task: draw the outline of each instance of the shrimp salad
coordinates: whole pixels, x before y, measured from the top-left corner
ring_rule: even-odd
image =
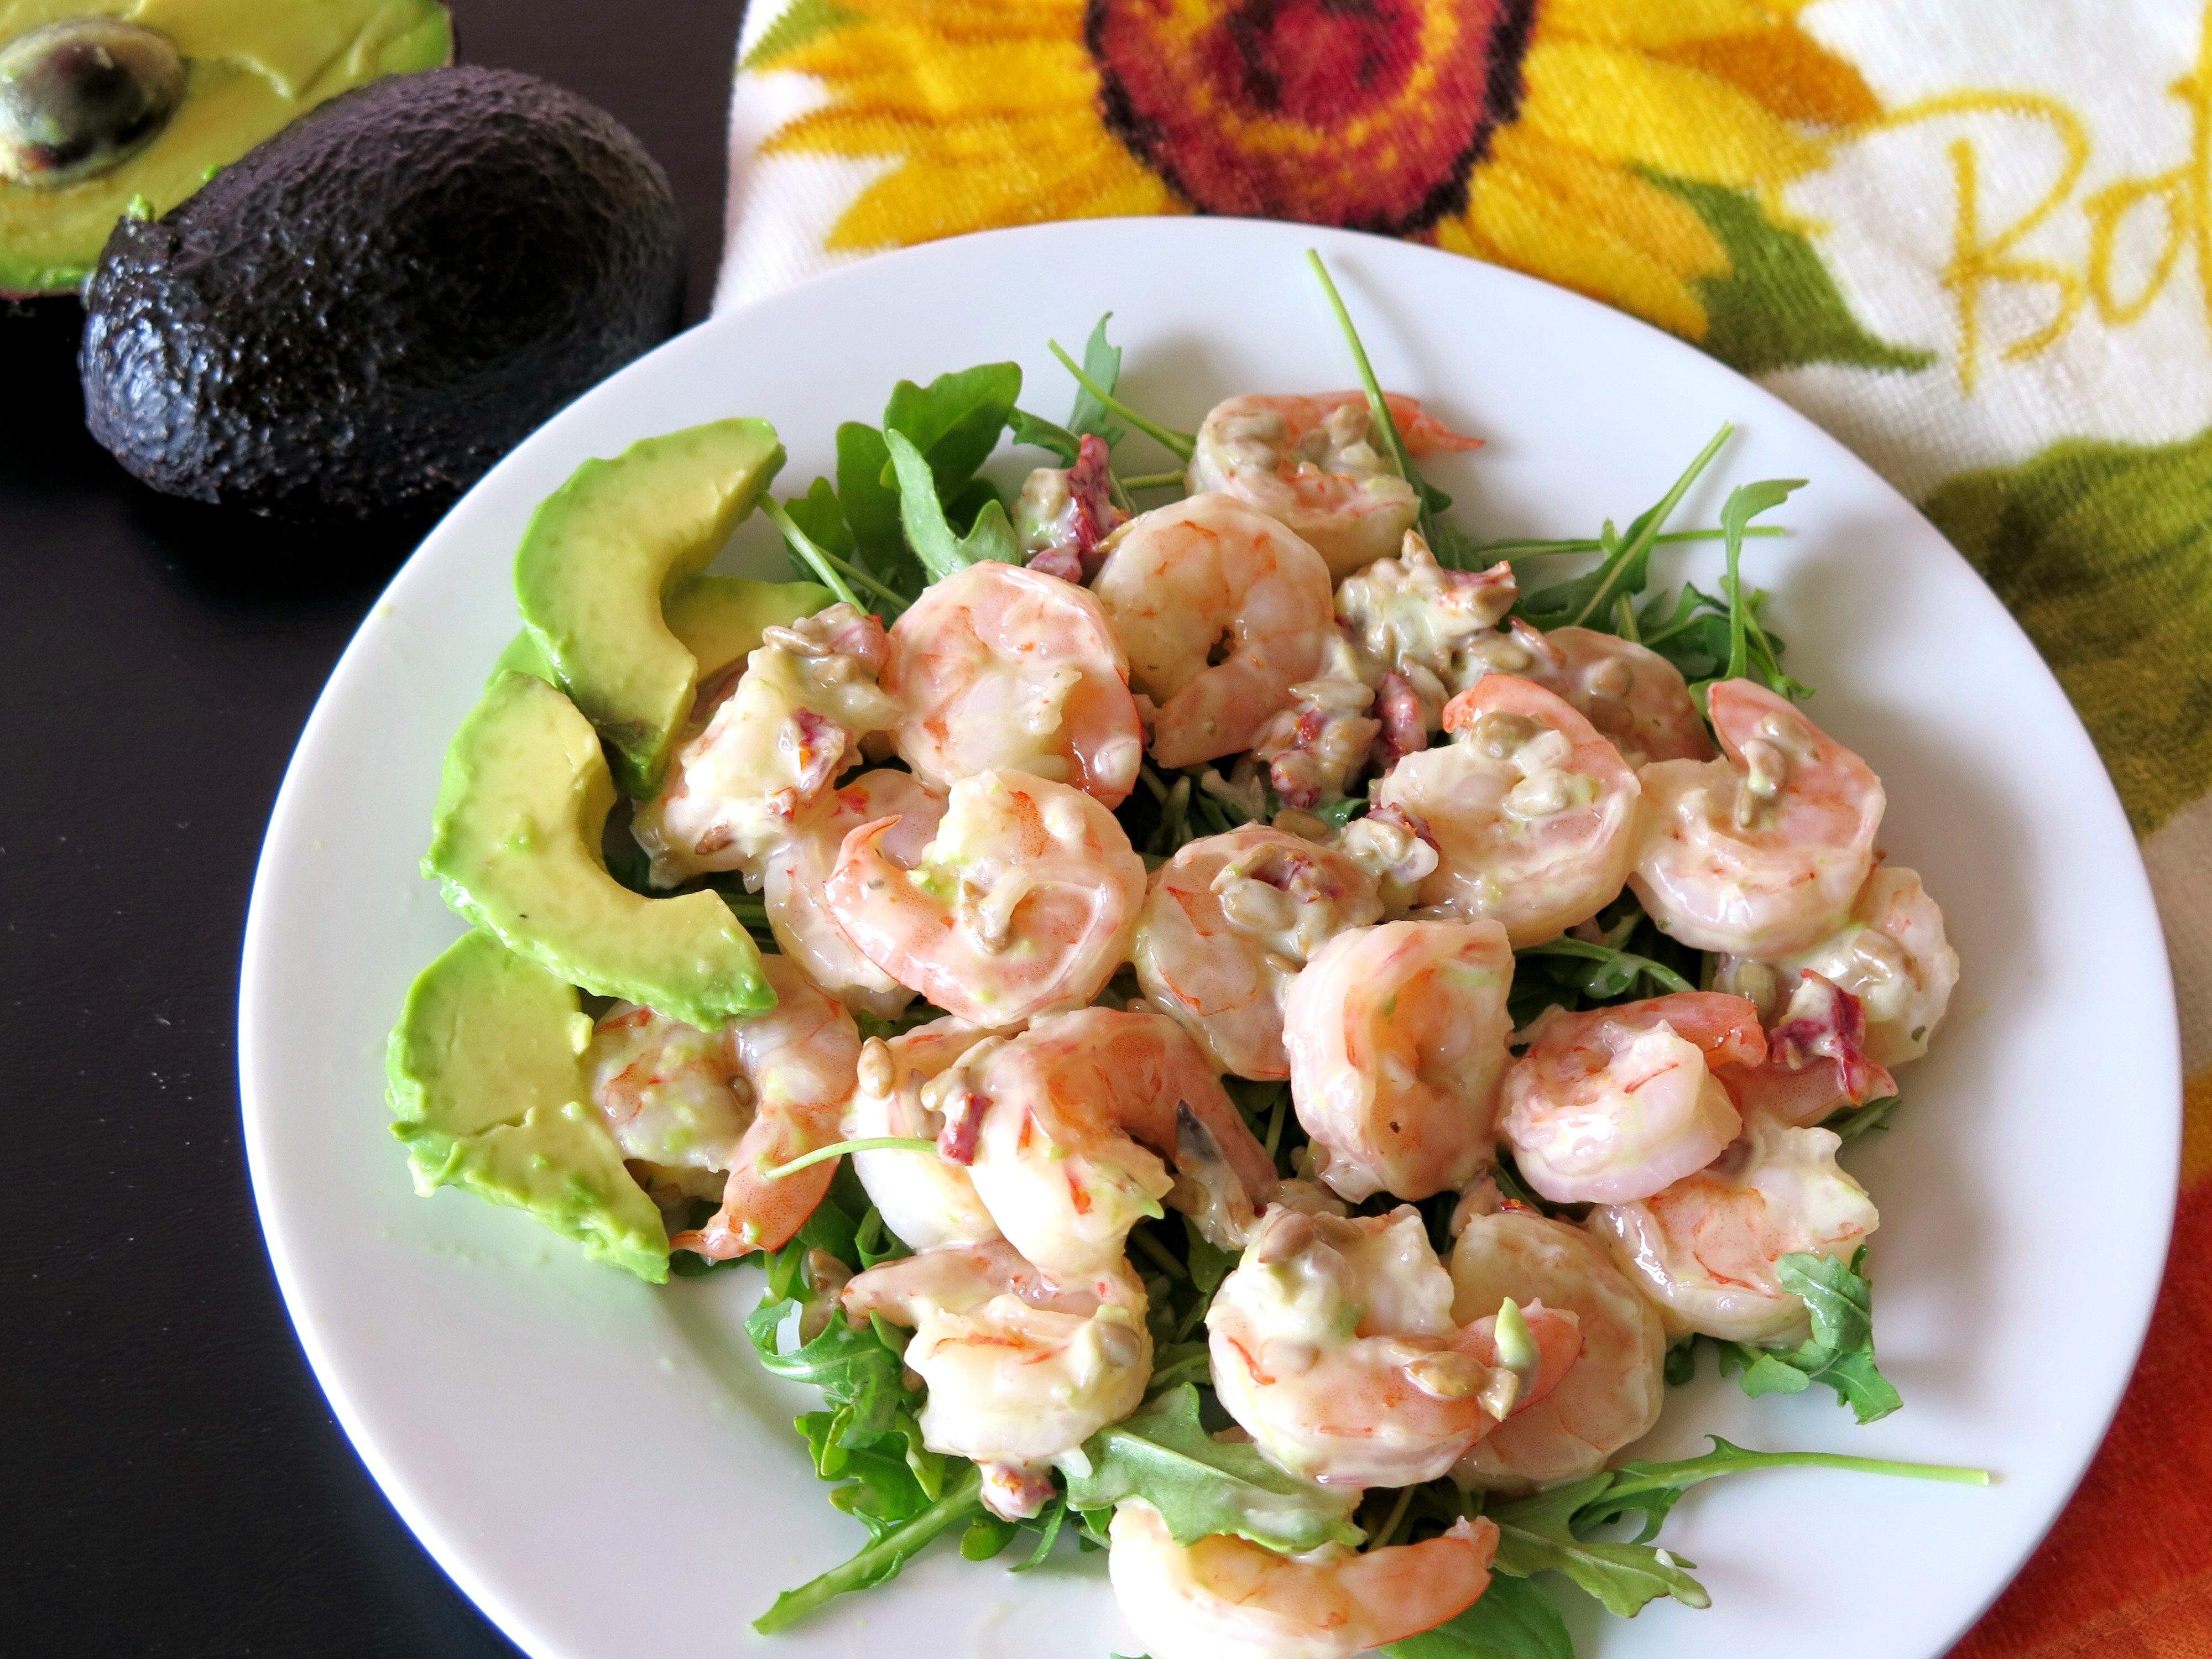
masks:
[[[762,501],[805,586],[741,583],[690,572],[653,572],[662,608],[639,637],[680,643],[697,669],[659,730],[607,713],[624,666],[582,672],[573,641],[510,662],[492,690],[618,749],[619,799],[591,742],[562,749],[584,825],[566,872],[510,915],[482,893],[550,831],[506,832],[477,875],[430,860],[502,976],[465,1008],[423,979],[393,1040],[393,1097],[422,1190],[455,1182],[528,1209],[648,1280],[764,1267],[750,1336],[766,1369],[822,1390],[795,1428],[859,1550],[760,1614],[772,1632],[886,1578],[943,1534],[972,1562],[1096,1551],[1150,1659],[1340,1659],[1375,1650],[1558,1655],[1569,1638],[1545,1584],[1562,1574],[1624,1617],[1661,1595],[1705,1607],[1703,1585],[1654,1540],[1679,1494],[1713,1475],[1796,1463],[1974,1482],[1981,1472],[1733,1446],[1676,1464],[1632,1460],[1703,1352],[1753,1395],[1827,1388],[1864,1423],[1901,1404],[1875,1362],[1868,1255],[1880,1213],[1838,1155],[1895,1113],[1899,1073],[1936,1039],[1960,968],[1934,896],[1882,853],[1882,781],[1810,711],[1742,570],[1794,482],[1737,488],[1712,529],[1667,527],[1725,429],[1649,511],[1589,540],[1479,544],[1419,464],[1477,446],[1433,409],[1378,388],[1327,272],[1313,263],[1349,344],[1353,391],[1226,395],[1188,433],[1128,407],[1103,319],[1080,361],[1053,347],[1079,389],[1065,425],[1025,411],[1012,363],[897,385],[881,426],[841,428],[837,477]],[[1726,556],[1718,592],[1651,585],[1654,546],[1705,539]],[[980,469],[1006,434],[1048,456],[1008,501]],[[735,632],[700,621],[702,581],[748,591],[753,622]],[[542,1054],[515,1034],[538,1005],[555,1009]],[[470,1103],[495,1077],[528,1110]],[[447,1087],[467,1124],[429,1124]]]

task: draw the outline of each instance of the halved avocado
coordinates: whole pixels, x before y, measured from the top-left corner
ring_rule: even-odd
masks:
[[[620,1147],[589,1101],[580,1059],[592,1029],[573,986],[484,933],[472,931],[445,951],[415,981],[387,1047],[387,1077],[394,1133],[406,1145],[416,1190],[426,1196],[450,1184],[527,1212],[593,1256],[658,1284],[668,1279],[668,1241],[659,1211],[625,1169]]]
[[[773,428],[763,420],[736,417],[641,441],[612,460],[588,459],[533,513],[516,557],[515,582],[522,618],[563,689],[609,744],[623,790],[641,799],[654,793],[691,703],[699,665],[664,617],[665,596],[703,570],[779,469],[786,455]]]
[[[432,68],[453,60],[453,34],[449,13],[435,0],[0,0],[0,48],[37,28],[81,17],[118,18],[167,38],[185,61],[183,96],[157,132],[99,174],[55,189],[0,179],[0,294],[26,295],[76,289],[88,279],[116,222],[142,198],[142,210],[157,217],[192,195],[211,176],[311,109],[344,91],[386,75]]]
[[[829,591],[811,582],[771,583],[749,579],[707,574],[696,577],[671,593],[663,603],[663,617],[669,629],[695,659],[696,679],[704,680],[739,661],[758,647],[766,627],[787,623],[825,608],[833,599]],[[557,684],[557,676],[533,635],[526,630],[513,640],[497,659],[493,674],[512,669]]]
[[[447,901],[463,916],[573,985],[655,1008],[688,1024],[709,1028],[775,1005],[750,936],[717,894],[707,890],[665,900],[644,897],[616,883],[605,866],[600,838],[616,796],[597,734],[568,699],[538,678],[510,670],[496,678],[449,745],[425,872],[441,882]]]

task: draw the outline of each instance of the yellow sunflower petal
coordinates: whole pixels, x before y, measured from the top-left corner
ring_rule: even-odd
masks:
[[[1596,44],[1540,39],[1532,45],[1523,65],[1527,88],[1520,120],[1547,136],[1615,161],[1646,166],[1676,178],[1740,186],[1798,174],[1819,164],[1822,152],[1739,88],[1689,69]]]
[[[1881,113],[1880,102],[1856,68],[1790,25],[1761,33],[1687,43],[1663,52],[1665,59],[1731,83],[1751,95],[1770,112],[1786,118],[1821,126],[1846,127],[1869,123]]]
[[[1544,0],[1536,30],[1541,37],[1567,36],[1646,50],[1662,50],[1703,40],[1742,34],[1757,34],[1771,29],[1777,21],[1772,10],[1753,0]]]
[[[1499,131],[1494,137],[1491,156],[1546,190],[1562,207],[1599,225],[1680,277],[1726,274],[1731,265],[1725,249],[1694,209],[1679,197],[1630,172],[1521,125]]]
[[[1004,135],[994,152],[956,153],[965,146],[947,144],[940,154],[915,157],[863,191],[842,216],[828,240],[832,248],[854,249],[898,246],[983,229],[1070,217],[1159,211],[1170,204],[1166,188],[1098,129],[1092,142],[1064,143],[1049,149]]]
[[[1476,252],[1610,303],[1691,339],[1702,337],[1708,324],[1705,309],[1680,276],[1644,250],[1560,202],[1541,179],[1495,159],[1479,169],[1464,221],[1447,221],[1437,227],[1437,244],[1454,251]]]

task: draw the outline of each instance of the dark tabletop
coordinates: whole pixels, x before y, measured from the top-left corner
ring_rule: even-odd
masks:
[[[513,1655],[398,1522],[340,1432],[307,1367],[278,1297],[255,1217],[241,1143],[234,1053],[235,983],[249,885],[274,792],[320,684],[410,538],[307,537],[156,496],[129,480],[82,430],[71,304],[0,318],[0,672],[12,758],[0,805],[0,996],[5,996],[5,1185],[0,1217],[0,1651],[29,1656]],[[722,130],[741,0],[454,0],[461,59],[538,73],[605,107],[635,133],[672,178],[690,247],[690,318],[704,314],[717,258],[726,169]]]

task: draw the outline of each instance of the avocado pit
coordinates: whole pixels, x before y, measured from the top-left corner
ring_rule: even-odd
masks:
[[[55,22],[33,29],[0,47],[0,179],[39,189],[64,189],[109,172],[145,147],[166,125],[184,99],[186,75],[183,58],[170,38],[155,30],[114,17],[87,16]]]

